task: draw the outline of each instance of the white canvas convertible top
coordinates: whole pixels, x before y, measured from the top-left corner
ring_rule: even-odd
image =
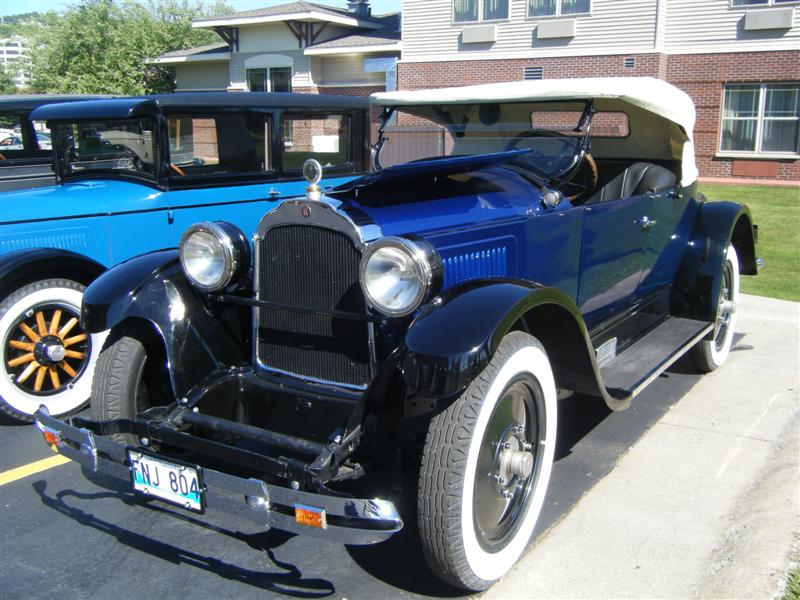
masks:
[[[548,102],[594,100],[602,102],[606,109],[625,110],[625,106],[634,107],[676,124],[682,129],[686,136],[682,153],[682,182],[684,186],[696,180],[698,174],[694,159],[694,150],[692,140],[696,114],[693,102],[685,92],[662,80],[650,77],[611,77],[607,78],[581,78],[507,82],[448,88],[377,93],[372,95],[371,103],[381,106],[400,107],[407,106],[526,102]]]

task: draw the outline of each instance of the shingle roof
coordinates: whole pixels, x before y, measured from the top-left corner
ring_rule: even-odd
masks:
[[[375,45],[384,45],[401,40],[400,21],[400,13],[377,17],[376,20],[383,22],[386,26],[382,29],[370,32],[360,32],[331,39],[308,47],[308,49],[327,49],[370,46]]]
[[[198,55],[204,55],[221,53],[225,53],[229,51],[229,47],[227,43],[223,42],[192,48],[172,51],[159,55],[158,58],[177,58]]]
[[[358,15],[346,9],[341,9],[302,0],[274,6],[226,14],[215,17],[208,17],[194,22],[230,20],[255,17],[263,17],[299,13],[316,12],[332,16],[353,18],[364,21],[379,21],[376,18]]]

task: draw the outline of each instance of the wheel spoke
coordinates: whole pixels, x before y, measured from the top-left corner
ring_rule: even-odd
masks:
[[[46,366],[40,366],[38,369],[35,380],[33,390],[37,392],[41,391],[42,385],[44,381],[46,374],[48,370]]]
[[[79,352],[70,350],[66,350],[65,352],[65,356],[71,358],[81,359],[85,359],[86,358],[86,354],[82,352]]]
[[[54,336],[57,332],[62,314],[62,310],[57,308],[54,312],[52,320],[51,320],[49,333]]]
[[[71,330],[78,322],[78,319],[73,317],[65,324],[57,334],[57,335],[63,339]]]
[[[62,360],[58,365],[66,374],[73,378],[79,376],[76,370],[69,366],[66,360]]]
[[[26,323],[23,322],[19,324],[19,327],[28,338],[35,342],[39,340],[40,336],[36,334],[34,330],[29,327]]]
[[[48,369],[51,382],[54,390],[60,388],[60,382],[57,370],[53,365]]]
[[[18,383],[24,383],[33,373],[39,366],[37,362],[31,362],[25,370],[19,376],[16,381]]]
[[[11,360],[7,363],[9,367],[16,367],[29,362],[34,361],[34,353],[30,352]]]
[[[48,332],[46,325],[44,314],[42,311],[36,311],[35,317],[40,337],[41,336],[45,336]]]
[[[9,340],[9,346],[16,349],[23,350],[30,352],[34,351],[35,345],[34,343],[21,342],[16,340]]]
[[[75,344],[83,341],[87,339],[87,334],[83,333],[63,340],[63,345],[65,348]]]

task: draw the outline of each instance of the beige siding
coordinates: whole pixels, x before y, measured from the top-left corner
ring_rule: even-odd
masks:
[[[176,91],[200,90],[204,91],[215,90],[226,90],[229,80],[229,63],[226,61],[218,63],[205,63],[197,64],[187,63],[176,66]]]
[[[333,86],[372,85],[385,85],[385,74],[381,72],[364,72],[363,67],[364,55],[347,55],[341,56],[321,57],[321,80],[320,85]]]
[[[656,19],[658,4],[657,0],[593,0],[591,15],[570,17],[576,19],[576,37],[540,40],[536,36],[536,26],[541,19],[527,19],[527,0],[510,0],[509,20],[496,23],[497,30],[496,43],[461,45],[461,30],[468,25],[451,23],[452,0],[403,0],[403,61],[423,61],[457,59],[516,58],[635,53],[653,52],[656,41]]]
[[[789,30],[743,31],[743,21],[747,10],[770,10],[763,8],[729,8],[729,0],[669,0],[669,8],[666,47],[667,53],[676,54],[703,52],[738,52],[776,50],[800,50],[800,7],[795,6],[794,11],[793,27]]]

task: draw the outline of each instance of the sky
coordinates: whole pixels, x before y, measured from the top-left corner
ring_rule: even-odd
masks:
[[[80,0],[0,0],[0,16],[6,16],[30,12],[62,11],[71,5],[78,4]],[[237,11],[249,10],[286,3],[291,0],[225,0]],[[371,0],[371,4],[374,15],[400,11],[401,0]],[[346,0],[311,0],[319,3],[342,8],[346,7]],[[204,4],[212,4],[213,2],[207,0]]]

